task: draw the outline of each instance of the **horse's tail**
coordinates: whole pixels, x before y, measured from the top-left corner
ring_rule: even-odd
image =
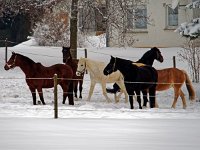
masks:
[[[196,95],[191,81],[189,78],[189,77],[186,71],[182,70],[186,78],[186,82],[185,80],[186,84],[186,86],[189,93],[189,98],[190,100],[194,100]]]

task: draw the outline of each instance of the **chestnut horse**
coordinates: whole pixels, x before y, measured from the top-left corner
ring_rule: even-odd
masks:
[[[70,66],[62,64],[56,64],[52,66],[48,67],[43,66],[41,63],[35,63],[34,61],[27,57],[13,52],[11,57],[7,63],[5,64],[4,69],[7,70],[11,69],[15,67],[20,67],[21,69],[25,74],[26,78],[26,82],[32,94],[33,100],[33,105],[36,105],[36,89],[38,93],[41,101],[44,106],[45,104],[43,96],[42,88],[52,88],[54,85],[53,77],[56,73],[58,77],[58,84],[62,87],[63,93],[63,104],[65,104],[66,98],[67,96],[69,100],[69,105],[74,105],[73,94],[73,86],[72,82],[73,72]]]
[[[83,86],[82,88],[83,83],[84,73],[83,73],[79,76],[76,75],[76,72],[78,64],[79,59],[73,59],[70,52],[70,47],[63,47],[62,51],[63,55],[63,63],[67,64],[67,65],[71,66],[71,67],[73,71],[73,88],[76,99],[77,97],[77,93],[78,83],[79,85],[79,98],[82,98],[82,92]]]
[[[174,91],[174,99],[173,103],[171,107],[174,108],[176,107],[177,100],[179,96],[180,96],[182,100],[184,110],[186,107],[186,103],[185,96],[181,88],[184,83],[185,82],[189,95],[189,99],[192,100],[196,99],[195,98],[195,92],[193,87],[192,84],[191,80],[190,80],[188,75],[186,72],[186,71],[175,68],[165,68],[167,69],[157,70],[158,74],[158,81],[156,89],[156,91],[161,91],[166,90],[172,87],[173,87]]]

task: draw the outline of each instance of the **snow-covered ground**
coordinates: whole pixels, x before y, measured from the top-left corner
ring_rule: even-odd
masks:
[[[0,145],[1,149],[64,149],[131,149],[136,148],[147,149],[198,149],[200,146],[198,140],[200,136],[199,132],[200,118],[200,102],[195,102],[191,103],[188,99],[188,93],[184,84],[183,89],[186,96],[188,108],[182,110],[182,103],[179,97],[176,109],[171,109],[171,105],[173,100],[173,90],[171,89],[157,93],[157,100],[160,108],[152,109],[147,108],[140,110],[136,101],[134,102],[135,110],[129,110],[129,103],[124,103],[124,96],[118,104],[114,103],[114,97],[110,93],[108,96],[113,99],[113,103],[106,103],[100,85],[96,85],[93,95],[90,102],[86,102],[90,84],[90,79],[88,74],[85,75],[83,89],[83,99],[75,100],[75,105],[71,106],[62,104],[62,92],[60,88],[58,89],[59,103],[59,120],[53,120],[53,89],[43,89],[46,106],[40,105],[32,106],[32,97],[24,78],[24,73],[18,68],[7,71],[3,69],[5,57],[4,48],[0,48],[0,83],[1,87],[0,92]],[[8,47],[8,58],[10,58],[11,52],[14,51],[27,56],[37,62],[40,62],[47,66],[57,63],[62,63],[62,47],[40,47],[32,40],[13,47]],[[111,55],[137,61],[149,48],[88,48],[88,58],[108,62]],[[164,63],[155,62],[154,67],[158,69],[173,67],[172,56],[177,56],[177,52],[182,48],[160,48],[164,59]],[[187,64],[177,59],[177,68],[188,70]],[[197,96],[198,101],[200,98],[200,84],[193,83]],[[78,49],[78,57],[84,57],[84,49]],[[108,84],[107,87],[112,87],[112,84]],[[52,142],[56,139],[56,143]]]

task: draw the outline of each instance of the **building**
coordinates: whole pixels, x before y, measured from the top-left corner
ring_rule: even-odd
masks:
[[[138,0],[132,0],[133,3],[130,3],[129,11],[127,11],[126,22],[127,23],[125,36],[127,41],[133,41],[131,38],[134,39],[134,47],[151,47],[155,46],[160,47],[175,47],[182,46],[186,40],[185,37],[182,37],[177,33],[173,31],[182,23],[191,21],[194,18],[200,17],[200,9],[189,9],[185,7],[188,4],[193,0],[180,0],[179,3],[175,9],[172,9],[172,0],[144,0],[139,6],[137,2],[137,8],[133,7],[134,5]],[[111,34],[111,36],[109,39],[109,46],[114,46],[118,45],[119,41],[115,39],[113,39]],[[138,18],[135,18],[136,13],[138,13]],[[110,32],[118,32],[113,30]]]

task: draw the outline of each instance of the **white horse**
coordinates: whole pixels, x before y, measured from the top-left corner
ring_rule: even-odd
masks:
[[[123,92],[125,95],[125,102],[128,102],[128,95],[125,88],[123,76],[119,71],[114,72],[108,76],[106,76],[103,74],[103,70],[105,67],[107,65],[102,62],[96,61],[86,58],[80,58],[79,60],[77,69],[76,74],[78,76],[84,73],[85,69],[89,72],[91,81],[89,93],[87,100],[90,101],[92,95],[95,87],[96,83],[100,83],[102,87],[103,93],[107,101],[107,102],[111,102],[110,98],[107,96],[106,87],[106,83],[117,83],[122,90],[120,90],[120,92],[119,96],[115,97],[115,102],[118,102],[121,95]]]

